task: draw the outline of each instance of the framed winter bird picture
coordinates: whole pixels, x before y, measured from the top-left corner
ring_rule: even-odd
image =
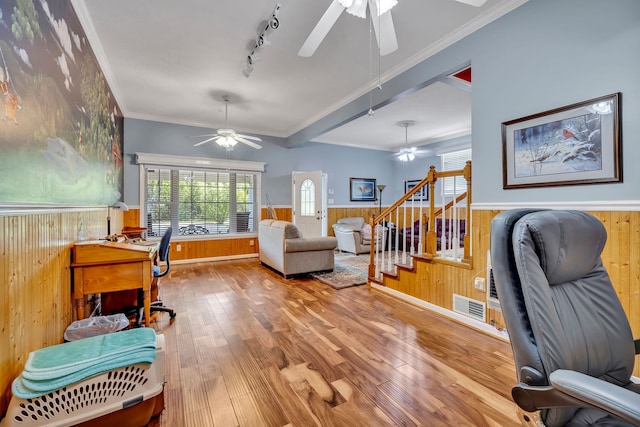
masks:
[[[620,114],[621,93],[612,94],[502,123],[503,189],[565,185],[620,182],[622,178],[621,161],[621,137]]]

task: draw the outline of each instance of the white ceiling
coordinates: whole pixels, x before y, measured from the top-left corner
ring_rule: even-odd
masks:
[[[286,138],[375,88],[380,77],[382,85],[389,79],[522,4],[527,0],[489,0],[479,9],[453,0],[399,0],[392,12],[399,47],[397,51],[380,58],[369,54],[369,21],[343,13],[311,58],[298,57],[297,52],[330,3],[330,0],[280,0],[279,29],[266,32],[272,45],[259,50],[262,59],[247,79],[242,73],[246,58],[276,5],[276,0],[134,0],[71,0],[125,117],[214,128],[231,127],[242,133],[268,135]],[[405,144],[405,132],[396,122],[413,119],[418,123],[408,130],[409,144],[423,144],[471,133],[471,93],[453,85],[438,83],[376,110],[374,117],[365,116],[318,137],[313,141],[393,151]],[[225,125],[223,95],[229,95],[228,121]]]

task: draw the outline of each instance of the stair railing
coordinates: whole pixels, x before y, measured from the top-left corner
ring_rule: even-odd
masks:
[[[426,177],[394,203],[379,214],[371,216],[370,221],[374,236],[369,266],[369,280],[381,282],[383,273],[396,274],[398,266],[412,268],[415,256],[438,262],[442,262],[465,266],[471,266],[471,164],[469,160],[463,169],[450,171],[437,172],[432,165]],[[438,179],[454,179],[453,193],[440,195],[440,207],[436,208],[435,185]],[[466,191],[458,193],[458,179],[464,179]]]

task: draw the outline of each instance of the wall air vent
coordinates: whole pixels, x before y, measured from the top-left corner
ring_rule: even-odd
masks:
[[[501,308],[500,303],[495,285],[495,282],[492,268],[491,259],[491,254],[489,250],[487,253],[487,305],[489,309],[495,310],[501,312]]]
[[[486,322],[486,307],[485,303],[465,297],[460,295],[454,294],[453,297],[453,311],[465,315],[478,320],[482,322]]]

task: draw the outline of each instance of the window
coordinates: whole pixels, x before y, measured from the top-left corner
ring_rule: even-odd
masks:
[[[300,189],[300,202],[301,200],[300,208],[301,216],[315,216],[315,187],[314,182],[310,179],[305,179],[302,183]]]
[[[228,166],[228,161],[209,159],[204,163],[194,158],[190,161],[185,158],[145,155],[138,153],[137,158],[141,166],[142,197],[141,204],[148,236],[161,236],[170,225],[173,229],[175,234],[184,236],[205,235],[220,235],[255,232],[259,215],[259,205],[258,201],[260,177],[260,172],[254,171],[232,170],[228,168],[219,168],[221,161],[223,166]],[[237,166],[246,166],[251,168],[253,162],[233,162]],[[157,164],[171,162],[176,161],[177,165]],[[155,164],[140,163],[155,160]],[[191,163],[198,166],[205,165],[209,167],[194,167]]]
[[[441,154],[442,164],[442,171],[460,170],[464,168],[467,161],[471,160],[471,148]],[[456,195],[465,192],[467,188],[466,180],[460,176],[455,177],[449,177],[443,178],[443,184],[442,186],[444,195]]]

